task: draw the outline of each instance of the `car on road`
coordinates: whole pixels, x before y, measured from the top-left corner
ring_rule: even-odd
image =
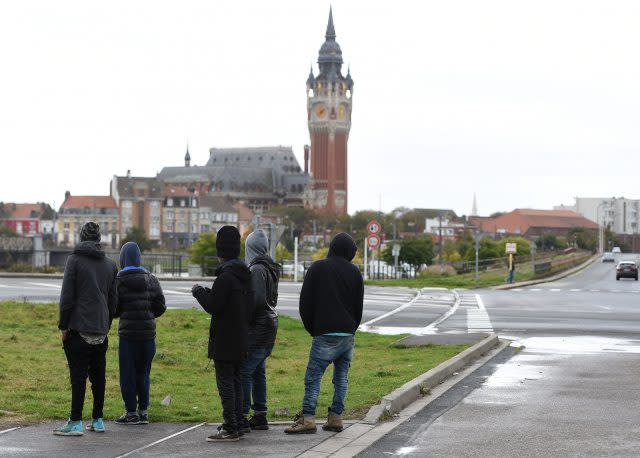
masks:
[[[616,247],[618,246],[614,247],[613,246],[612,253],[615,254],[620,254],[621,252],[621,251],[620,247]]]
[[[620,280],[620,278],[634,278],[637,282],[638,278],[638,267],[634,261],[622,261],[617,264],[616,270],[616,280]]]
[[[615,262],[615,258],[613,254],[614,253],[608,252],[603,253],[602,262]]]

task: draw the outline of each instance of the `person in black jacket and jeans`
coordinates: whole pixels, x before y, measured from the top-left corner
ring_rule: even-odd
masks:
[[[71,415],[67,424],[55,430],[54,435],[77,436],[83,434],[82,416],[85,396],[87,375],[90,379],[93,396],[92,422],[87,429],[97,432],[104,432],[103,411],[106,376],[106,354],[108,346],[107,336],[116,308],[116,288],[115,283],[117,268],[114,262],[106,256],[101,246],[99,226],[92,221],[83,225],[80,235],[80,242],[67,260],[61,289],[59,327],[69,368],[72,391]]]
[[[244,399],[243,406],[243,430],[268,430],[267,408],[266,360],[270,355],[274,346],[278,325],[278,316],[275,308],[277,304],[280,267],[269,255],[269,242],[263,230],[256,230],[247,237],[245,245],[245,260],[251,272],[252,289],[254,293],[253,310],[254,315],[249,327],[249,347],[248,356],[242,366],[242,378]],[[246,419],[252,406],[255,414],[250,419]]]
[[[241,379],[241,371],[242,363],[246,358],[248,346],[248,324],[253,303],[253,293],[251,289],[251,274],[244,262],[239,258],[240,250],[240,235],[236,227],[224,226],[218,231],[216,241],[217,254],[222,263],[215,271],[216,278],[211,288],[206,288],[196,284],[192,289],[192,293],[204,310],[212,315],[209,334],[208,356],[214,361],[217,385],[222,404],[224,423],[218,429],[217,434],[208,437],[207,441],[217,442],[226,441],[239,441],[239,427],[242,423],[242,409],[243,397]]]
[[[148,424],[148,414],[151,364],[156,350],[155,338],[156,334],[156,319],[166,311],[165,299],[158,279],[141,266],[141,253],[138,245],[134,242],[127,242],[122,247],[120,253],[120,271],[117,276],[117,283],[118,300],[115,317],[119,317],[119,351],[120,385],[126,412],[114,422],[129,425]]]
[[[343,430],[342,417],[347,389],[348,373],[353,353],[354,335],[361,322],[362,314],[364,289],[362,276],[358,268],[350,262],[355,255],[357,247],[351,236],[345,233],[339,233],[331,242],[327,258],[313,263],[305,276],[300,296],[299,311],[305,328],[313,338],[305,378],[305,391],[302,413],[297,415],[293,425],[284,431],[289,434],[316,433],[315,412],[322,377],[329,364],[334,363],[333,383],[334,387],[333,401],[329,409],[327,422],[322,429],[339,432]]]

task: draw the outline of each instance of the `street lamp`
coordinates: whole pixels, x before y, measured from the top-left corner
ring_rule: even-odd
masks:
[[[598,235],[598,245],[599,253],[602,253],[604,250],[604,221],[601,224],[600,213],[600,208],[604,205],[610,205],[607,201],[602,201],[597,207],[597,213]],[[602,220],[605,220],[603,216]]]

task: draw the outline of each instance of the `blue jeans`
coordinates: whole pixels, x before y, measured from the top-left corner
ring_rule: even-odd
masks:
[[[127,412],[147,411],[149,403],[150,379],[150,373],[152,361],[156,351],[155,339],[141,341],[129,340],[120,337],[119,345],[120,387],[125,406]]]
[[[331,336],[321,335],[313,338],[305,378],[305,393],[302,410],[304,415],[315,415],[318,396],[322,377],[329,364],[334,363],[333,385],[334,389],[333,401],[329,411],[341,416],[344,409],[344,401],[346,396],[348,383],[348,372],[353,355],[354,341],[354,336]]]
[[[513,271],[509,271],[507,279],[507,283],[512,284],[514,280],[515,272]]]
[[[243,394],[243,415],[247,417],[252,406],[255,413],[267,413],[267,395],[266,372],[266,360],[270,355],[272,351],[272,347],[253,347],[249,349],[248,358],[243,363],[241,370]],[[250,404],[253,398],[253,405]]]

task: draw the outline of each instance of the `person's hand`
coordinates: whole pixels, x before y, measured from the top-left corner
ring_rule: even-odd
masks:
[[[66,330],[60,330],[61,336],[62,343],[63,341],[64,343],[67,339],[69,335],[69,331],[68,329]]]
[[[197,284],[195,284],[192,288],[192,290],[191,291],[193,296],[196,297],[196,296],[200,291],[204,289],[201,285]]]

